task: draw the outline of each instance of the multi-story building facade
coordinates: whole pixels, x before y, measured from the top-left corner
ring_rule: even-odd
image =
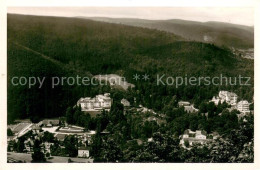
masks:
[[[237,110],[243,113],[250,113],[249,106],[249,104],[247,100],[243,100],[239,102],[238,102],[237,106]]]
[[[188,130],[185,130],[183,135],[180,136],[181,140],[180,141],[180,145],[182,145],[182,147],[187,148],[187,146],[185,146],[185,142],[188,142],[188,145],[191,146],[196,143],[202,144],[206,143],[209,139],[207,139],[207,135],[206,131],[200,130],[196,130],[195,132],[190,130],[191,129],[186,129]]]
[[[82,111],[98,111],[103,110],[110,111],[110,110],[112,103],[112,99],[110,97],[110,93],[106,93],[103,95],[96,95],[96,97],[92,98],[88,97],[84,98],[80,98],[77,103],[78,106],[81,106]]]
[[[234,93],[232,92],[224,91],[220,91],[219,93],[219,97],[220,99],[225,101],[229,104],[232,105],[236,105],[238,96]]]
[[[226,102],[227,103],[231,105],[232,106],[236,106],[237,102],[237,98],[238,98],[237,94],[236,94],[232,92],[224,91],[220,91],[217,97],[214,96],[211,101],[212,102],[214,102],[216,106],[217,105],[220,103]]]
[[[78,150],[78,157],[82,157],[87,158],[90,156],[89,152],[89,148],[87,147],[79,147]]]

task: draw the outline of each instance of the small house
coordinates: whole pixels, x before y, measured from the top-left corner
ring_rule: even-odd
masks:
[[[87,147],[79,147],[78,150],[78,157],[88,158],[90,155],[89,148]]]

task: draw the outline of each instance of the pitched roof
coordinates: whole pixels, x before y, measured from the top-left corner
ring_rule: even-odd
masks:
[[[130,106],[130,102],[126,99],[123,98],[121,101],[121,103],[125,106]]]
[[[66,134],[57,134],[55,137],[59,140],[64,140],[66,136]]]
[[[179,100],[178,105],[186,105],[184,106],[190,105],[190,102],[186,101],[180,101]]]

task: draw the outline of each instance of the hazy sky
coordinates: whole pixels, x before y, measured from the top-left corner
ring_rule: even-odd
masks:
[[[214,21],[227,22],[237,24],[252,26],[254,25],[254,13],[253,8],[227,7],[201,7],[140,7],[8,7],[8,13],[26,14],[33,15],[61,16],[71,17],[75,16],[98,17],[128,18],[154,19],[180,19],[198,21],[204,22],[209,21]]]

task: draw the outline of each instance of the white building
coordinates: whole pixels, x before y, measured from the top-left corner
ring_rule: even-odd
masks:
[[[110,97],[110,93],[106,93],[103,95],[96,95],[96,97],[92,98],[88,97],[84,98],[80,98],[77,103],[78,106],[81,106],[82,111],[99,111],[103,110],[110,111],[110,110],[112,103],[112,99]]]
[[[219,94],[219,98],[227,102],[228,104],[233,105],[237,103],[237,99],[238,97],[235,93],[226,91],[220,91]]]
[[[205,131],[197,130],[196,131],[195,138],[198,139],[206,139],[206,137],[207,133]]]
[[[45,142],[44,144],[43,142],[44,150],[45,155],[47,153],[51,154],[51,149],[50,149],[53,144],[54,146],[54,143]]]
[[[150,139],[149,137],[147,141],[149,142],[153,142],[154,141],[152,137]]]
[[[203,144],[204,144],[210,139],[207,139],[207,135],[206,131],[200,130],[196,130],[196,132],[192,131],[189,129],[188,129],[184,131],[184,134],[180,136],[181,140],[180,141],[180,145],[182,145],[182,147],[186,148],[185,143],[186,142],[188,142],[189,146],[191,146],[196,143]]]
[[[179,101],[178,104],[179,107],[186,106],[190,106],[190,102],[186,101]]]
[[[238,102],[237,106],[237,110],[241,112],[242,113],[250,113],[249,106],[249,104],[247,100],[243,100],[239,102]]]
[[[78,157],[82,157],[87,158],[90,156],[89,152],[89,148],[85,147],[79,147],[78,150]]]
[[[123,98],[121,101],[121,104],[125,105],[123,106],[125,107],[129,107],[130,106],[130,102],[128,100]]]
[[[215,103],[215,105],[218,105],[220,101],[220,103],[221,103],[225,102],[231,105],[231,106],[235,106],[237,104],[237,100],[238,96],[235,93],[226,91],[220,91],[217,97],[214,96],[211,101]]]
[[[34,143],[33,139],[29,138],[28,139],[24,141],[24,149],[25,147],[24,151],[28,153],[33,153],[33,149]]]
[[[193,105],[189,106],[184,106],[184,111],[186,111],[188,113],[195,113],[199,111],[200,110],[196,109]]]
[[[38,125],[36,124],[32,126],[32,130],[33,134],[39,134],[41,130],[41,127],[40,126],[36,126]]]
[[[222,100],[218,97],[213,96],[212,100],[209,102],[214,102],[215,105],[218,105],[220,101],[221,105],[224,101],[225,100]]]

